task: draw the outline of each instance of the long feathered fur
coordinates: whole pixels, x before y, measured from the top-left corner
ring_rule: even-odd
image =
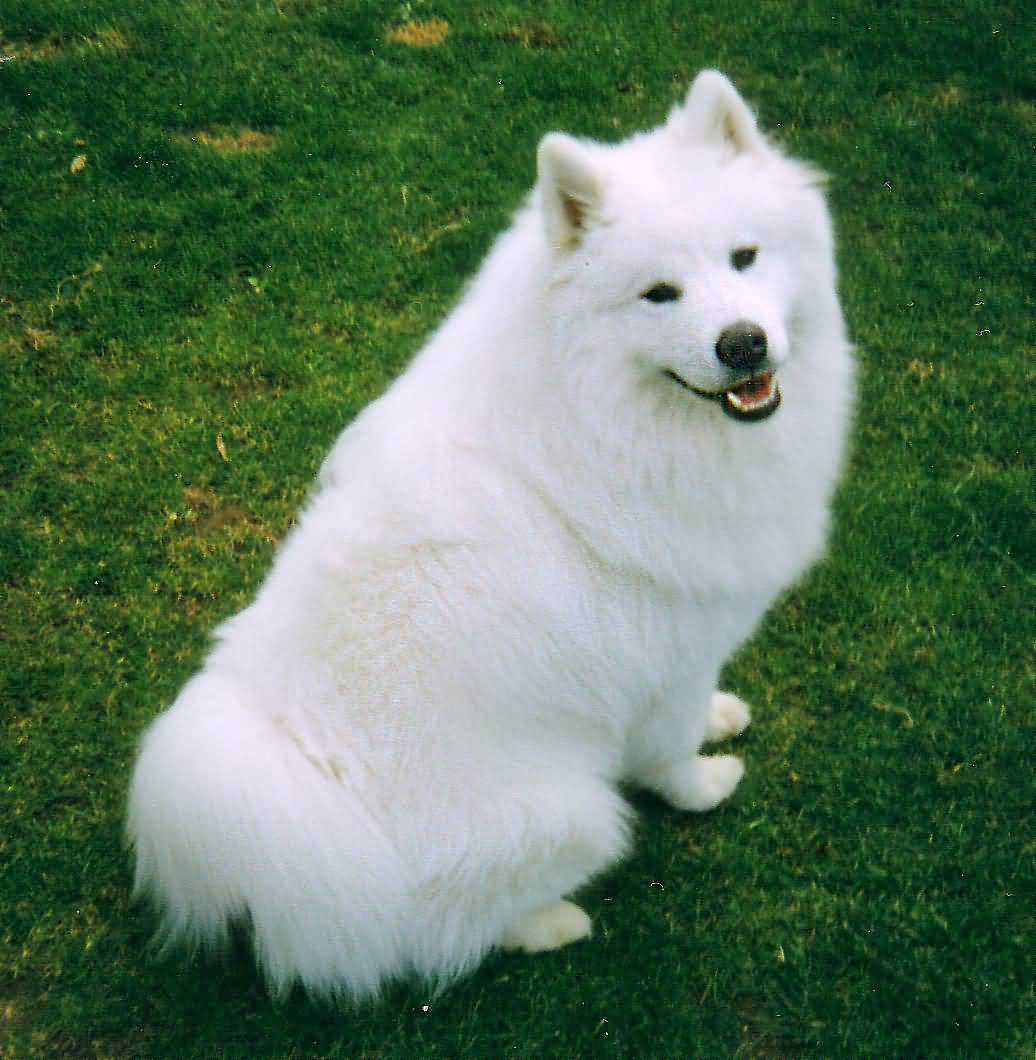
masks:
[[[223,625],[204,667],[143,738],[130,790],[128,833],[135,851],[137,893],[155,900],[167,944],[218,946],[236,918],[249,924],[258,960],[275,994],[300,981],[315,994],[362,999],[393,978],[414,974],[439,986],[464,973],[526,921],[619,859],[628,847],[629,813],[618,782],[646,783],[685,808],[707,809],[737,784],[737,763],[698,758],[719,669],[775,598],[822,550],[849,417],[851,364],[836,294],[830,224],[812,173],[769,148],[728,81],[707,72],[664,127],[612,148],[552,135],[540,149],[540,182],[453,312],[402,377],[346,430],[326,460],[315,492],[252,605]],[[783,395],[782,408],[763,423],[735,423],[713,402],[672,384],[674,372],[707,391],[723,378],[713,356],[717,330],[740,317],[765,324]],[[740,238],[760,245],[758,274],[732,273],[725,257]],[[657,280],[680,282],[684,297],[672,306],[648,306],[638,293]]]

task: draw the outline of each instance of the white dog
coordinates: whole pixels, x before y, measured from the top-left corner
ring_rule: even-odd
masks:
[[[439,986],[471,968],[494,946],[544,951],[590,934],[590,920],[568,896],[623,855],[631,817],[619,783],[642,784],[685,811],[707,811],[732,793],[744,771],[737,757],[700,755],[701,744],[739,733],[750,720],[747,706],[715,688],[720,666],[752,632],[770,603],[822,552],[851,409],[851,357],[836,293],[831,230],[816,172],[772,148],[729,81],[707,70],[663,126],[613,147],[550,133],[538,148],[538,185],[457,306],[403,376],[343,433],[323,466],[317,489],[253,604],[220,627],[207,664],[145,735],[131,785],[128,830],[136,852],[137,890],[157,901],[167,941],[215,945],[236,918],[249,925],[258,961],[275,993],[299,981],[316,994],[361,998],[391,979],[414,973]]]

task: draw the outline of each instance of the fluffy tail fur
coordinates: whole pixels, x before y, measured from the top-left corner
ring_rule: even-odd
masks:
[[[344,798],[342,788],[313,764],[268,719],[249,708],[244,690],[234,681],[207,671],[190,682],[172,708],[157,719],[145,736],[129,792],[128,836],[136,852],[136,895],[153,899],[162,916],[157,940],[166,948],[179,942],[193,949],[216,947],[226,939],[230,922],[249,917],[257,957],[274,994],[284,994],[298,977],[314,994],[363,996],[375,994],[382,979],[400,972],[403,874],[390,843],[356,799]]]

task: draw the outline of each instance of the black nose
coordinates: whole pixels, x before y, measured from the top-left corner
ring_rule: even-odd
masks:
[[[766,356],[767,350],[766,335],[762,328],[752,322],[740,321],[727,327],[722,331],[716,344],[716,352],[719,359],[723,364],[737,371],[753,371],[761,366]]]

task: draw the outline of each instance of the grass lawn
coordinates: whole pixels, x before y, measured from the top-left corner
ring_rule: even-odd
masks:
[[[912,5],[733,0],[721,6],[557,0],[534,4],[317,0],[23,0],[6,6],[0,34],[0,1056],[691,1057],[1033,1057],[1036,1050],[1036,791],[1036,554],[1033,170],[1036,139],[1036,24],[1023,3],[934,0]],[[402,367],[453,299],[533,180],[535,143],[551,128],[614,139],[657,122],[702,65],[722,67],[788,147],[832,172],[844,300],[862,366],[859,419],[830,558],[780,604],[726,677],[756,708],[755,726],[738,743],[750,772],[735,799],[707,817],[682,816],[645,797],[634,855],[580,898],[598,925],[595,939],[544,957],[497,956],[439,999],[402,985],[375,1007],[329,1012],[298,995],[274,1008],[243,951],[211,963],[146,959],[151,920],[131,903],[121,832],[126,783],[138,735],[200,662],[212,625],[249,601],[333,437]]]

